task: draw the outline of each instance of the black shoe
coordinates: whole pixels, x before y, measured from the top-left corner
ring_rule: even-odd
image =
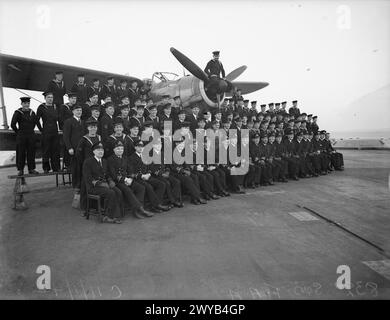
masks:
[[[195,205],[200,205],[200,201],[196,199],[192,199],[194,200],[191,200],[191,203]]]
[[[39,173],[37,170],[33,169],[34,170],[29,170],[29,174],[33,174],[38,175]]]
[[[282,177],[281,182],[286,183],[289,181],[285,178],[283,178]]]
[[[139,210],[134,210],[134,211],[133,213],[136,218],[140,219],[144,219],[146,216],[142,214],[141,213]]]
[[[207,194],[203,194],[205,195],[202,195],[202,198],[206,200],[211,200],[210,196],[207,195]]]
[[[230,193],[226,191],[222,191],[222,193],[223,193],[225,197],[228,197],[232,195]]]
[[[44,174],[48,174],[50,171],[51,170],[44,170]]]
[[[141,207],[134,213],[138,214],[137,213],[142,216],[145,217],[153,217],[154,215],[155,214],[151,212],[146,210],[142,207]]]
[[[161,210],[156,207],[153,207],[149,210],[153,213],[161,213],[164,211],[162,210]]]
[[[17,176],[23,176],[24,175],[24,171],[23,170],[19,170],[17,174]]]
[[[172,202],[170,202],[164,205],[170,210],[175,207]]]
[[[293,176],[293,178],[292,179],[296,181],[300,180],[299,179],[297,176]]]
[[[238,189],[237,193],[241,194],[245,194],[246,193],[242,186],[239,186]]]
[[[204,200],[200,198],[201,199],[197,199],[197,201],[201,204],[207,204],[207,201]]]
[[[220,197],[215,194],[210,194],[210,198],[214,200],[216,200],[220,198]]]
[[[271,180],[269,180],[268,183],[268,185],[274,185],[274,182]]]
[[[178,208],[180,208],[184,207],[184,206],[183,202],[181,202],[177,201],[173,203],[174,206]]]
[[[164,211],[168,211],[171,209],[167,206],[161,205],[156,206],[157,209]]]
[[[314,177],[318,177],[320,176],[316,173],[314,173],[313,175]]]

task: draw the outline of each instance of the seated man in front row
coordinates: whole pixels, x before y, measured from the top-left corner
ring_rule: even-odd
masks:
[[[135,180],[135,173],[133,172],[128,159],[124,154],[124,144],[119,140],[115,142],[113,150],[114,154],[108,158],[108,168],[110,176],[116,184],[116,187],[121,190],[124,198],[128,203],[135,216],[140,219],[147,217],[152,217],[154,214],[145,210],[143,206],[145,191],[145,187],[136,181]]]
[[[99,142],[94,144],[92,148],[94,156],[85,160],[83,164],[83,175],[86,187],[88,193],[102,196],[107,199],[107,206],[103,222],[118,223],[118,224],[123,222],[120,220],[121,212],[122,195],[120,190],[115,185],[115,183],[108,173],[107,161],[103,159],[104,151],[103,143]]]

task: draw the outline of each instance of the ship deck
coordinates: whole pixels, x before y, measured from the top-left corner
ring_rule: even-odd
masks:
[[[0,234],[0,297],[7,299],[187,299],[390,299],[390,206],[389,187],[390,151],[343,150],[346,170],[324,176],[255,189],[248,189],[246,195],[235,195],[210,202],[206,205],[196,206],[186,203],[184,209],[175,209],[148,219],[139,220],[127,215],[122,225],[102,224],[92,217],[90,221],[80,217],[80,211],[71,208],[72,189],[25,195],[29,208],[26,212],[11,210],[13,181],[5,178],[16,171],[13,167],[0,169]],[[40,264],[50,266],[52,289],[43,291],[36,288],[37,268]],[[335,287],[339,265],[350,266],[352,288],[341,290]],[[27,180],[31,189],[54,183],[52,176]]]

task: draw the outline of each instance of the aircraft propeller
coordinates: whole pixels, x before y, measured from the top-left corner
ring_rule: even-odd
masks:
[[[185,68],[193,75],[204,82],[207,93],[211,96],[217,96],[217,98],[222,94],[226,93],[229,95],[231,95],[235,88],[240,88],[243,94],[250,93],[265,87],[269,84],[265,82],[232,82],[237,78],[246,70],[247,66],[242,66],[236,69],[231,72],[226,76],[225,80],[215,77],[209,77],[199,66],[186,56],[175,48],[171,47],[170,50],[171,52],[184,68]]]

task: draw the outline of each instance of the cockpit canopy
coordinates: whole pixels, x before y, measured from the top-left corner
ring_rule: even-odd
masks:
[[[171,72],[155,72],[152,77],[152,82],[157,83],[171,81],[177,80],[180,77],[176,74]]]

